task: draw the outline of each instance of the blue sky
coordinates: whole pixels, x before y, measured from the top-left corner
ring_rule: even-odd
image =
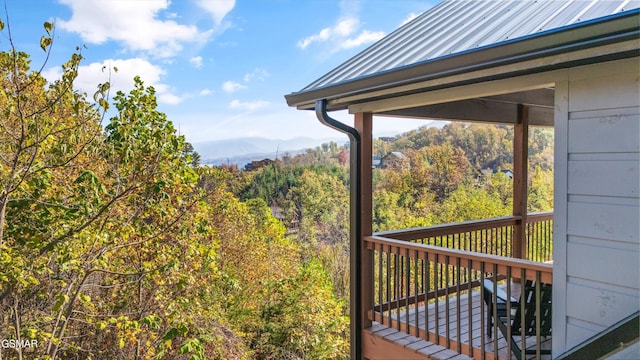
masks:
[[[111,75],[112,89],[129,91],[134,76],[139,74],[145,83],[156,88],[160,111],[165,112],[190,142],[250,137],[288,139],[303,136],[317,138],[337,137],[335,132],[319,124],[312,112],[294,110],[286,105],[283,95],[299,90],[415,16],[433,6],[438,1],[385,0],[56,0],[6,0],[7,13],[1,12],[1,18],[11,27],[11,37],[16,48],[32,55],[32,68],[40,68],[44,60],[38,41],[44,33],[42,22],[51,21],[56,25],[52,55],[42,72],[50,81],[58,76],[60,65],[69,58],[77,46],[87,46],[81,51],[84,58],[77,82],[77,88],[92,95],[98,84],[108,80],[108,75],[102,70],[104,66],[118,68],[118,72]],[[394,121],[384,119],[374,122],[374,132],[380,135],[399,133],[426,123],[398,119]],[[8,31],[6,27],[0,39],[0,49],[5,52],[9,47]],[[352,117],[343,112],[332,114],[339,119],[350,122]]]

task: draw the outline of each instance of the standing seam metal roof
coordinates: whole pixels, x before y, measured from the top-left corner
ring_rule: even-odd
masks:
[[[640,8],[640,0],[449,0],[445,0],[385,37],[300,91],[304,92],[411,65],[467,51],[497,44],[564,27],[629,10]]]

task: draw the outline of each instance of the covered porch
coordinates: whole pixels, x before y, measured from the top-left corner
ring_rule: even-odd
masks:
[[[401,115],[416,118],[436,118],[454,121],[472,121],[484,123],[497,123],[513,127],[512,198],[511,216],[376,233],[372,233],[373,176],[371,164],[373,113],[355,112],[355,128],[360,136],[358,149],[360,180],[352,202],[356,201],[358,208],[351,211],[362,216],[351,223],[359,225],[357,237],[362,240],[352,251],[361,282],[355,286],[361,290],[356,305],[361,318],[360,339],[363,358],[372,359],[538,359],[551,359],[551,306],[550,293],[546,305],[541,299],[543,287],[551,288],[553,280],[553,212],[527,213],[529,170],[528,152],[530,126],[552,126],[555,87],[540,78],[527,77],[523,79],[501,81],[503,94],[490,95],[484,91],[496,92],[493,88],[481,89],[475,98],[424,106],[425,99],[407,94],[407,102],[388,105],[399,110],[390,110],[378,102],[370,104],[384,115]],[[523,80],[531,90],[506,93],[505,89],[521,89]],[[544,308],[548,309],[546,317],[536,315],[544,312]],[[351,110],[365,110],[354,104]],[[454,95],[443,91],[442,97]]]
[[[354,358],[381,359],[450,359],[549,359],[552,340],[550,334],[550,299],[548,319],[534,314],[541,312],[541,302],[529,299],[530,293],[519,291],[523,284],[533,284],[533,297],[540,298],[542,285],[553,286],[553,212],[531,214],[527,212],[529,131],[532,126],[554,126],[554,105],[557,94],[555,83],[545,74],[505,79],[481,86],[470,85],[454,90],[434,90],[428,94],[412,94],[393,99],[354,104],[349,108],[354,114],[354,129],[328,117],[326,100],[316,102],[316,113],[323,123],[349,133],[352,140],[351,153],[351,183],[355,185],[351,192],[351,237],[358,240],[351,243],[352,292],[351,296],[352,348]],[[373,233],[372,151],[374,115],[500,124],[513,127],[512,196],[512,211],[510,216],[419,228]],[[495,286],[491,290],[484,285],[488,281]],[[506,294],[507,300],[499,299],[499,292]],[[516,335],[521,330],[525,331],[525,336]]]

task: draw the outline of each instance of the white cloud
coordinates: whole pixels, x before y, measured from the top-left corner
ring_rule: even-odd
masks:
[[[309,36],[302,40],[298,41],[297,46],[303,49],[307,48],[310,45],[315,42],[323,42],[327,41],[331,39],[344,37],[348,36],[356,30],[359,26],[359,21],[355,18],[345,18],[338,22],[335,26],[328,28],[322,29],[319,33]]]
[[[205,96],[209,95],[213,93],[212,90],[208,89],[205,88],[205,89],[200,90],[199,95],[204,96]]]
[[[339,49],[346,49],[377,41],[385,35],[384,32],[379,31],[377,32],[367,30],[363,30],[355,36],[350,36],[353,34],[360,28],[360,22],[357,18],[351,17],[341,19],[337,24],[332,27],[323,29],[318,33],[307,37],[302,40],[298,41],[297,46],[303,50],[313,43],[325,42],[329,41],[337,45]]]
[[[302,49],[306,49],[311,43],[316,42],[320,42],[328,40],[330,37],[331,32],[331,28],[326,28],[324,29],[323,29],[317,34],[309,36],[302,40],[298,41],[297,46],[301,48]]]
[[[165,74],[165,70],[160,67],[140,58],[134,58],[130,59],[108,59],[101,62],[97,62],[86,65],[80,66],[78,70],[78,76],[74,83],[75,89],[88,94],[90,100],[97,89],[98,84],[108,82],[110,82],[110,97],[113,97],[118,90],[127,93],[133,88],[135,76],[139,76],[146,86],[153,86],[156,91],[156,95],[159,102],[169,104],[176,104],[182,101],[182,98],[172,93],[170,87],[161,81],[162,76]],[[53,81],[59,78],[61,74],[59,68],[51,68],[43,72],[43,76],[49,81]]]
[[[420,15],[419,13],[414,13],[412,12],[404,19],[400,25],[401,26],[402,26],[408,23]]]
[[[243,82],[238,82],[231,80],[225,81],[222,85],[222,90],[227,93],[233,93],[242,90],[248,89],[248,84],[254,81],[264,81],[270,75],[265,69],[257,68],[254,71],[247,73],[243,76]]]
[[[225,81],[222,86],[223,91],[227,92],[228,93],[232,93],[237,91],[246,89],[248,87],[244,85],[233,81],[228,80],[230,81]]]
[[[248,83],[255,80],[259,81],[263,81],[268,77],[271,75],[264,69],[258,68],[251,72],[244,75],[243,79],[245,83]]]
[[[166,93],[157,94],[157,98],[158,102],[167,104],[171,105],[175,105],[181,103],[184,99],[174,94],[164,92]]]
[[[160,18],[164,11],[168,9],[170,0],[120,1],[88,0],[59,0],[71,8],[72,14],[69,20],[58,19],[56,23],[62,29],[79,34],[83,40],[89,43],[100,44],[110,40],[117,41],[123,43],[127,49],[134,51],[143,51],[159,57],[172,57],[183,49],[183,43],[203,42],[211,36],[212,31],[200,32],[196,26],[180,24],[173,20],[169,20],[170,16],[165,16],[165,19]]]
[[[374,42],[380,39],[385,36],[385,33],[381,31],[377,32],[372,32],[367,30],[363,30],[357,37],[353,38],[349,38],[343,41],[339,46],[343,49],[347,49],[360,46],[361,45]]]
[[[267,101],[259,100],[255,101],[243,102],[239,100],[236,99],[231,101],[229,105],[230,108],[235,109],[247,110],[251,111],[267,107],[270,103]]]
[[[196,68],[200,68],[202,67],[202,63],[203,59],[201,56],[195,56],[197,57],[193,57],[189,60],[191,64],[193,64]]]
[[[235,0],[198,0],[197,3],[199,6],[210,14],[211,14],[216,24],[219,25],[227,14],[235,7]]]
[[[347,36],[354,32],[358,28],[360,24],[358,19],[353,18],[347,18],[342,20],[333,28],[332,32],[339,36]]]

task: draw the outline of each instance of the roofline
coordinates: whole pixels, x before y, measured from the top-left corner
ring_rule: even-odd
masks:
[[[292,93],[285,96],[288,105],[304,109],[314,109],[316,100],[325,99],[329,100],[341,97],[367,93],[373,91],[480,70],[563,53],[640,38],[640,8],[547,31],[532,35],[433,59],[395,69],[361,77],[351,80],[314,89]],[[556,68],[568,67],[575,60],[566,64],[557,64]],[[607,61],[599,56],[594,62]],[[333,110],[346,108],[347,104]],[[634,55],[626,53],[625,57]]]

